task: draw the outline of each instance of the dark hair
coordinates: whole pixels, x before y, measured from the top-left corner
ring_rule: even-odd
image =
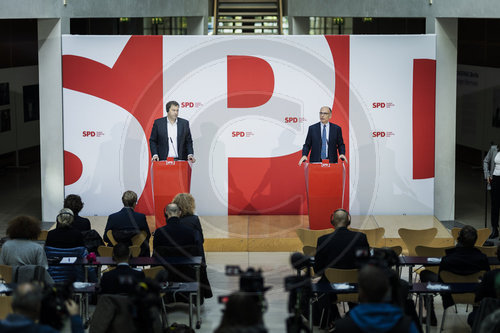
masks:
[[[247,327],[261,325],[263,324],[263,313],[255,294],[243,292],[235,292],[229,296],[221,321],[220,325],[215,332],[222,332],[226,329],[232,327]]]
[[[37,239],[41,232],[41,222],[33,217],[29,216],[18,216],[12,220],[8,223],[8,227],[5,233],[12,239],[28,239],[33,240]]]
[[[175,101],[171,101],[167,102],[165,109],[166,107],[166,112],[168,113],[172,105],[173,106],[179,106],[179,103]]]
[[[378,303],[382,302],[389,289],[389,282],[387,277],[383,270],[375,266],[367,265],[361,269],[358,274],[358,279],[360,299],[364,302],[371,303]]]
[[[128,246],[126,244],[122,243],[117,243],[113,248],[113,258],[116,260],[124,260],[129,258],[130,256],[130,250]]]
[[[81,211],[84,205],[79,195],[71,194],[65,198],[64,203],[64,208],[68,208],[72,210],[72,212],[76,215]]]
[[[460,230],[459,235],[457,239],[457,242],[463,246],[469,248],[473,248],[477,239],[477,232],[475,228],[469,225],[466,225]]]
[[[38,319],[39,314],[41,306],[41,302],[43,297],[42,289],[38,286],[27,283],[18,285],[13,294],[12,305],[12,309],[17,313],[22,314],[34,320]]]
[[[122,196],[122,203],[123,203],[125,207],[134,207],[134,206],[137,202],[137,194],[134,192],[129,190],[129,191],[124,192],[124,193]]]

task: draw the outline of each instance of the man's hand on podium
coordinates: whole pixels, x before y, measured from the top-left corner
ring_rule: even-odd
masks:
[[[152,162],[155,161],[159,161],[159,159],[158,155],[155,154],[152,158]]]
[[[340,156],[339,154],[339,159],[341,159],[341,160],[346,162],[347,164],[347,160],[345,156],[346,155],[341,154]]]
[[[192,162],[193,163],[197,162],[196,161],[195,157],[194,156],[190,154],[189,156],[188,154],[188,161]]]
[[[307,161],[307,156],[302,156],[298,163],[299,166],[301,166],[301,164],[305,161]]]

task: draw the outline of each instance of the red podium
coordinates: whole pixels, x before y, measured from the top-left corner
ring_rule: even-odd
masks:
[[[343,163],[308,163],[305,167],[305,174],[308,204],[309,225],[311,230],[317,230],[331,228],[330,217],[334,210],[339,208],[343,208],[343,200],[345,183],[345,167]]]
[[[187,161],[159,161],[152,163],[152,185],[155,214],[155,220],[156,228],[159,228],[165,225],[164,209],[167,204],[171,202],[178,193],[190,193],[191,171],[191,167]]]

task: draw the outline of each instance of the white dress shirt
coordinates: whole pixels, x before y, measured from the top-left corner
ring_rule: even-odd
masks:
[[[177,133],[177,126],[178,122],[177,118],[173,125],[167,117],[167,128],[169,139],[169,146],[168,157],[171,157],[178,158]]]

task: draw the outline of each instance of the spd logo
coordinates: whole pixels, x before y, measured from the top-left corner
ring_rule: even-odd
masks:
[[[301,117],[285,117],[284,120],[285,123],[301,123],[305,121],[306,121],[306,119]]]
[[[83,137],[100,137],[104,135],[105,134],[101,131],[83,131],[82,134]]]
[[[377,138],[390,137],[396,135],[392,132],[376,131],[372,132],[372,137]]]
[[[252,132],[237,131],[233,131],[232,133],[232,137],[241,138],[250,137],[254,135],[254,133]]]
[[[372,108],[377,109],[381,109],[390,108],[394,106],[394,104],[390,102],[375,102],[373,103],[372,104]]]
[[[181,103],[181,108],[197,108],[203,106],[203,104],[199,102],[194,102],[186,101]]]

